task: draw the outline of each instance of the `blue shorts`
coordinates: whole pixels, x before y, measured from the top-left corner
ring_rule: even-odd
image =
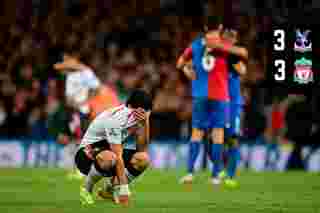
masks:
[[[228,103],[227,106],[226,120],[227,120],[225,128],[225,136],[228,137],[235,136],[239,136],[240,134],[240,117],[242,109],[242,105],[238,104]]]
[[[226,119],[227,115],[226,117],[227,102],[209,100],[204,98],[193,98],[192,103],[192,128],[198,128],[196,129],[206,130],[214,128],[223,128],[225,127]]]

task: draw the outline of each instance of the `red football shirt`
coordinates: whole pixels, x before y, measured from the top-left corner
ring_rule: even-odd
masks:
[[[212,69],[209,73],[208,78],[208,100],[224,101],[226,102],[230,100],[228,89],[228,73],[227,58],[228,54],[224,52],[220,51],[214,51],[215,63],[214,67]]]
[[[272,129],[273,131],[277,131],[284,127],[284,117],[283,112],[282,112],[278,109],[274,109],[272,112]]]

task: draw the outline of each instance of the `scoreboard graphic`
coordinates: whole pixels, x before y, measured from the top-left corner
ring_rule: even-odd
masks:
[[[319,85],[319,69],[317,60],[320,60],[320,57],[316,57],[316,49],[318,45],[314,38],[317,38],[316,31],[313,26],[305,24],[293,25],[295,24],[285,24],[287,25],[273,26],[272,31],[272,37],[269,48],[270,58],[267,76],[268,76],[268,86],[274,87],[274,86],[286,89],[290,93],[304,94],[311,92],[313,88]]]

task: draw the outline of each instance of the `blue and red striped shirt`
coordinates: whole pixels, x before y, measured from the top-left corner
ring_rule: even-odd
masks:
[[[228,82],[228,73],[227,58],[228,54],[224,52],[216,50],[210,50],[206,47],[204,39],[201,37],[194,40],[189,48],[186,49],[183,54],[184,58],[188,59],[192,59],[193,63],[193,68],[196,73],[196,80],[192,80],[192,96],[196,98],[208,98],[209,100],[224,101],[229,101]]]

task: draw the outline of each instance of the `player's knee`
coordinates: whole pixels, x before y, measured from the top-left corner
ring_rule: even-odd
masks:
[[[150,158],[148,154],[149,153],[143,152],[136,152],[131,161],[131,163],[135,169],[142,171],[143,170],[147,168],[150,164]]]
[[[194,141],[199,141],[203,140],[204,133],[203,131],[199,129],[193,128],[192,131],[191,140]]]
[[[214,128],[211,133],[211,138],[213,142],[213,143],[218,144],[223,144],[224,142],[224,129],[222,128]]]
[[[105,151],[100,152],[96,157],[96,161],[100,168],[106,171],[110,169],[114,166],[115,166],[117,160],[117,156],[113,152],[105,150]]]

